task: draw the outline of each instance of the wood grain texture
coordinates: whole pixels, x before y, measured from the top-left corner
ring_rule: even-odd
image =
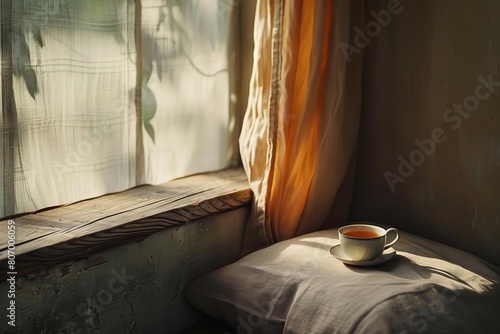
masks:
[[[173,227],[248,205],[253,197],[245,175],[241,169],[236,169],[192,176],[156,186],[144,186],[118,193],[13,219],[16,224],[16,269],[19,275],[24,275],[71,260],[81,259],[92,253],[130,242],[139,241],[168,227]],[[5,278],[5,268],[7,268],[7,220],[0,221],[0,230],[6,232],[0,234],[0,257],[1,279]]]

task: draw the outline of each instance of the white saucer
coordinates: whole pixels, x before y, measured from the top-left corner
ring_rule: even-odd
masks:
[[[396,256],[396,251],[391,247],[385,250],[382,255],[372,260],[364,261],[358,261],[350,259],[343,251],[339,243],[338,245],[334,246],[330,249],[330,253],[337,259],[341,261],[346,264],[357,266],[373,266],[382,264],[388,262]]]

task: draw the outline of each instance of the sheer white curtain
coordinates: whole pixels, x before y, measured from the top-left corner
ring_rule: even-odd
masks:
[[[156,183],[184,175],[222,168],[228,164],[236,145],[229,141],[234,121],[236,85],[229,85],[234,81],[236,62],[233,40],[237,31],[235,17],[238,3],[229,1],[179,1],[143,0],[142,16],[143,46],[143,82],[151,74],[143,91],[143,113],[147,115],[152,104],[156,103],[157,109],[150,123],[154,130],[154,140],[146,128],[144,133],[145,163],[144,182],[149,183]]]
[[[127,6],[125,1],[114,0],[101,2],[77,1],[61,2],[59,7],[27,6],[29,3],[14,5],[13,20],[22,26],[13,40],[13,64],[24,59],[23,53],[27,51],[14,45],[26,41],[38,85],[38,93],[32,98],[25,80],[26,62],[19,63],[24,75],[14,77],[14,96],[17,114],[17,138],[14,149],[14,198],[6,199],[15,201],[15,213],[25,212],[118,191],[134,186],[135,178],[135,110],[133,98],[129,92],[134,89],[135,81],[134,8]],[[38,26],[43,40],[42,48],[27,30],[31,25]]]
[[[2,57],[2,90],[9,84],[9,71],[13,71],[13,101],[6,103],[11,96],[2,93],[2,123],[0,130],[2,169],[0,218],[124,190],[143,183],[158,184],[181,176],[224,168],[230,163],[237,143],[230,141],[235,108],[230,96],[235,90],[233,77],[237,66],[234,55],[234,27],[238,8],[230,3],[213,0],[184,1],[156,0],[129,1],[125,0],[56,0],[48,2],[32,0],[2,1],[2,46],[12,47],[12,60]],[[142,84],[137,95],[136,81]],[[142,97],[136,109],[136,96]],[[136,44],[137,28],[141,37]]]

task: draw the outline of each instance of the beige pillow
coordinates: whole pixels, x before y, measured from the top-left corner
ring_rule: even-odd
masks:
[[[384,264],[372,267],[358,267],[346,265],[332,256],[328,250],[338,243],[337,230],[333,229],[313,233],[282,242],[253,253],[232,264],[197,279],[186,291],[187,299],[201,311],[232,326],[240,333],[440,333],[496,333],[500,325],[500,268],[487,263],[465,252],[400,231],[401,239],[394,247],[397,252],[396,257]]]

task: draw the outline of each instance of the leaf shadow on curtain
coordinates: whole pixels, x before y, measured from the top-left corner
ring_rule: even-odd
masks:
[[[102,39],[114,40],[123,52],[117,52],[117,57],[123,60],[128,53],[127,36],[127,0],[97,1],[79,1],[65,0],[41,1],[33,0],[13,1],[2,1],[2,30],[8,29],[8,38],[3,38],[3,43],[11,43],[12,62],[2,69],[2,80],[8,76],[8,69],[12,70],[10,77],[12,88],[10,95],[2,99],[13,106],[1,108],[3,116],[11,120],[9,127],[5,121],[2,130],[2,138],[5,144],[10,133],[15,133],[17,138],[11,146],[13,152],[4,166],[4,179],[12,179],[12,189],[4,189],[3,193],[6,209],[2,216],[22,213],[83,199],[72,195],[65,200],[61,200],[66,192],[77,192],[77,187],[73,185],[69,191],[65,187],[68,175],[89,168],[88,154],[102,150],[105,143],[106,129],[110,122],[116,122],[115,115],[108,116],[101,112],[106,109],[97,107],[98,96],[105,96],[108,84],[118,72],[111,73],[113,67],[99,59],[101,48],[99,42],[87,37],[93,34]],[[73,97],[83,98],[89,93],[88,104],[78,104]],[[109,181],[100,177],[95,188],[104,188]],[[7,4],[12,4],[9,15],[4,9]],[[85,84],[89,88],[99,88],[95,91],[84,91]],[[129,152],[124,152],[124,160],[129,161]],[[84,115],[77,112],[84,109],[88,111]],[[100,164],[105,165],[110,161],[102,160]],[[102,194],[92,192],[91,197]],[[69,121],[69,127],[61,126]],[[76,144],[69,150],[71,142]],[[116,100],[115,107],[122,101]],[[73,128],[78,134],[71,133]],[[90,96],[95,98],[95,104]]]
[[[230,141],[235,109],[231,94],[235,91],[235,55],[234,44],[237,8],[222,8],[219,1],[143,0],[142,44],[143,58],[143,79],[149,77],[146,87],[154,94],[155,101],[150,100],[157,108],[154,118],[150,122],[155,128],[155,143],[144,139],[147,182],[154,183],[180,176],[178,170],[187,170],[189,174],[225,168],[230,164],[234,144]],[[174,171],[170,173],[162,173],[162,179],[148,177],[160,169]],[[148,104],[146,99],[143,104],[143,108]],[[179,149],[184,146],[191,149]]]

